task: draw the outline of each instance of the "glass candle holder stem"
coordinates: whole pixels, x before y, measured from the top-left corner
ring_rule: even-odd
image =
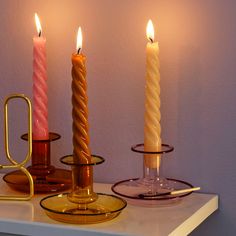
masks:
[[[32,165],[29,168],[30,172],[34,175],[35,175],[37,179],[45,179],[48,174],[52,173],[55,169],[55,167],[51,165],[50,150],[50,141],[47,140],[43,141],[44,140],[40,141],[35,140],[33,141],[32,158],[32,162],[31,160]]]
[[[101,156],[92,155],[91,162],[92,163],[87,164],[83,164],[75,163],[74,160],[73,155],[68,155],[66,156],[65,156],[60,159],[62,163],[67,165],[71,167],[72,171],[72,188],[71,192],[67,195],[69,201],[75,203],[79,206],[83,208],[85,206],[82,204],[88,204],[93,202],[97,200],[97,195],[93,190],[93,166],[96,165],[100,164],[104,162],[104,160]]]
[[[73,166],[72,169],[72,192],[68,194],[68,197],[69,201],[79,204],[91,203],[97,199],[97,195],[93,190],[93,168],[94,167],[90,166],[78,165],[80,166]]]
[[[150,167],[146,165],[145,166],[145,162],[144,160],[143,169],[143,177],[149,179],[158,179],[160,176],[160,167],[162,166],[158,165],[155,167]],[[161,158],[162,157],[157,157],[160,159],[159,162],[160,164]]]

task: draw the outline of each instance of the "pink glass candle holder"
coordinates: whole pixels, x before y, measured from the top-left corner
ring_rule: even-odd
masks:
[[[178,202],[181,198],[186,196],[192,193],[191,191],[179,193],[180,194],[171,195],[171,192],[182,189],[189,189],[193,187],[192,185],[185,181],[175,179],[171,178],[167,178],[162,175],[160,171],[160,166],[152,166],[152,168],[145,164],[145,158],[148,158],[148,155],[153,156],[154,154],[163,157],[163,155],[171,152],[175,149],[173,147],[167,144],[162,144],[161,150],[157,151],[148,151],[144,150],[144,144],[138,144],[131,147],[132,151],[145,155],[143,158],[143,177],[124,180],[120,181],[116,183],[112,186],[112,191],[117,194],[123,197],[128,201],[133,204],[154,207],[158,205],[166,205]]]

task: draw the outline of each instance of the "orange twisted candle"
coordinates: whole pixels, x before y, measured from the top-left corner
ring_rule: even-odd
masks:
[[[88,113],[88,99],[86,91],[87,91],[86,72],[85,62],[86,58],[84,55],[80,54],[80,51],[82,47],[82,35],[81,30],[79,27],[77,42],[77,47],[78,53],[72,55],[72,103],[73,109],[72,107],[73,128],[73,155],[74,163],[81,164],[87,164],[91,163],[91,155],[89,145],[89,136]],[[91,186],[93,181],[93,171],[91,166],[76,166],[73,172],[73,177],[74,183],[73,188],[83,188]]]
[[[88,97],[86,92],[87,90],[86,73],[85,60],[85,56],[79,53],[82,47],[82,37],[81,28],[79,28],[77,42],[77,47],[78,53],[72,55],[72,79],[73,77],[72,84],[72,102],[73,110],[72,108],[73,128],[73,144],[74,148],[73,153],[74,157],[74,161],[81,164],[88,164],[91,160],[91,156],[89,146],[89,136],[88,129],[89,131],[88,120]]]

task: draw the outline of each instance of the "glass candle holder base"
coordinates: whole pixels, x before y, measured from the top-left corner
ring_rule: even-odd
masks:
[[[55,192],[64,191],[70,188],[71,186],[71,171],[69,170],[55,168],[53,173],[47,175],[42,178],[38,177],[39,176],[32,175],[34,182],[34,189],[35,193],[48,193]],[[29,190],[29,183],[27,178],[25,174],[20,171],[15,171],[5,174],[3,178],[3,179],[8,185],[10,187],[15,190],[22,192],[28,192]]]
[[[175,194],[173,195],[170,193],[177,190],[185,190],[194,186],[184,181],[170,178],[163,177],[160,173],[160,169],[161,159],[162,155],[172,152],[175,148],[167,144],[163,144],[159,150],[147,150],[144,148],[144,144],[138,144],[131,147],[131,151],[143,154],[143,163],[144,169],[143,178],[139,178],[124,180],[117,183],[112,186],[112,191],[117,194],[127,199],[127,201],[136,205],[140,205],[153,207],[172,204],[179,202],[181,198],[182,198],[192,193],[191,192]]]
[[[67,193],[49,196],[42,199],[40,203],[41,206],[49,217],[55,220],[68,223],[83,224],[87,224],[98,223],[110,220],[118,216],[121,212],[127,205],[126,201],[116,196],[107,194],[99,193],[95,193],[93,190],[93,166],[98,165],[104,162],[104,158],[96,155],[92,155],[88,163],[80,163],[71,155],[67,155],[60,159],[63,164],[68,165],[72,168],[72,185],[71,192]]]
[[[49,193],[63,191],[71,188],[71,171],[69,170],[54,167],[51,163],[51,142],[58,140],[61,136],[56,133],[50,132],[48,139],[44,140],[33,140],[32,147],[32,152],[31,165],[27,168],[33,178],[34,182],[34,193]],[[12,188],[15,190],[23,192],[29,192],[29,184],[28,180],[24,174],[20,171],[14,171],[7,174],[3,177],[4,181]],[[21,137],[23,140],[28,141],[28,134],[23,134]]]
[[[149,179],[143,178],[136,178],[134,179],[129,179],[125,180],[115,183],[112,187],[112,191],[118,195],[124,197],[129,203],[142,206],[146,206],[153,207],[178,203],[182,198],[190,194],[192,192],[176,194],[175,195],[165,194],[176,190],[192,188],[193,186],[189,183],[181,180],[166,178],[159,178],[154,181]]]
[[[40,202],[40,206],[44,209],[47,215],[51,218],[57,221],[68,223],[81,224],[89,224],[98,223],[110,220],[118,216],[125,207],[126,207],[127,203],[122,199],[113,195],[97,193],[98,198],[94,202],[87,204],[77,204],[72,202],[68,200],[68,193],[64,193],[62,194],[54,195],[43,198]]]

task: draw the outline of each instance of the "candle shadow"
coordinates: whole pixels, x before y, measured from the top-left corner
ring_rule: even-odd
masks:
[[[204,79],[201,75],[200,50],[190,45],[188,46],[181,47],[178,54],[178,63],[176,69],[177,74],[175,84],[177,90],[176,95],[175,108],[176,114],[174,114],[176,121],[175,122],[176,139],[174,157],[176,158],[167,161],[171,166],[171,173],[176,175],[181,178],[188,179],[188,180],[201,178],[201,173],[197,167],[203,166],[200,163],[202,160],[203,139],[201,138],[203,134],[202,117],[202,107],[204,104],[202,93],[204,84],[203,85]]]

